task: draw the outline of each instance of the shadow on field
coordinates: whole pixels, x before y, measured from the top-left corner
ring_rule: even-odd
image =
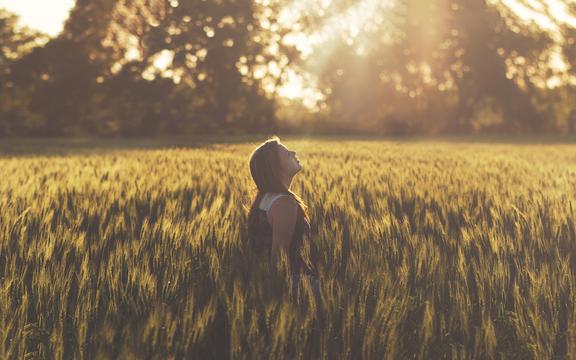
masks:
[[[219,144],[235,144],[253,141],[257,142],[259,138],[243,136],[235,136],[231,137],[215,137],[141,138],[105,139],[89,138],[67,139],[54,138],[50,139],[8,139],[0,142],[0,156],[72,156],[80,154],[91,154],[106,153],[115,151],[152,150],[183,148],[202,148],[206,149]]]
[[[106,153],[112,151],[155,150],[181,148],[201,148],[208,149],[217,145],[251,143],[256,145],[265,140],[272,135],[258,134],[250,135],[172,137],[152,138],[118,138],[114,139],[82,138],[70,139],[60,138],[38,139],[33,138],[19,139],[5,139],[0,142],[0,156],[71,156],[82,154]],[[429,143],[496,145],[572,145],[576,144],[576,136],[572,135],[566,136],[499,136],[495,135],[475,136],[409,136],[341,135],[307,135],[277,134],[282,140],[289,141],[310,140],[321,142],[351,141],[404,143],[408,144]]]

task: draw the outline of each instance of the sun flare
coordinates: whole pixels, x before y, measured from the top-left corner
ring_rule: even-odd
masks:
[[[0,6],[20,16],[20,24],[40,31],[52,36],[56,36],[62,31],[63,25],[67,17],[69,12],[75,4],[75,0],[53,0],[49,1],[35,0],[0,0]]]

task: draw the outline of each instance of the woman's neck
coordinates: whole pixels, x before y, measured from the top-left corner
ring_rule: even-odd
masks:
[[[282,184],[289,190],[290,188],[291,183],[293,178],[293,176],[283,176],[281,179]]]

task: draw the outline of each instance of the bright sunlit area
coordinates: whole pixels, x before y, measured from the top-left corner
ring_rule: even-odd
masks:
[[[576,359],[576,2],[572,0],[0,0],[0,359],[482,359]]]
[[[64,21],[67,19],[70,11],[75,4],[75,0],[51,0],[47,1],[39,0],[0,0],[0,8],[3,7],[15,13],[20,16],[20,25],[29,27],[40,31],[52,36],[58,35],[62,30]]]
[[[300,102],[311,112],[316,112],[326,107],[326,101],[332,90],[323,85],[319,75],[325,72],[327,66],[336,66],[330,62],[338,58],[337,52],[344,45],[350,47],[355,57],[363,58],[384,42],[394,40],[392,24],[399,11],[417,14],[427,11],[424,5],[417,2],[403,9],[396,0],[380,1],[372,0],[350,1],[339,1],[325,0],[314,2],[300,0],[284,1],[259,0],[254,3],[264,8],[272,6],[278,12],[264,11],[259,14],[260,23],[268,30],[286,28],[281,37],[274,38],[267,48],[275,56],[279,56],[280,44],[294,47],[300,54],[298,69],[285,61],[280,68],[275,60],[255,68],[250,73],[262,81],[264,91],[270,95]],[[560,0],[530,1],[525,2],[514,0],[491,0],[489,4],[498,9],[508,8],[518,19],[518,25],[529,27],[535,25],[550,36],[554,43],[548,50],[546,64],[552,69],[546,78],[535,79],[536,86],[552,88],[562,86],[567,82],[576,85],[576,79],[568,74],[570,67],[562,53],[562,45],[573,44],[574,39],[563,34],[562,27],[576,28],[576,17],[568,10],[571,5]],[[0,5],[20,17],[19,25],[26,26],[54,37],[60,34],[74,4],[74,0],[54,0],[49,2],[36,0],[24,0],[16,1],[0,0]],[[172,68],[175,51],[165,49],[155,54],[150,66],[141,74],[144,79],[152,80],[158,76],[173,79],[175,83],[181,83],[183,71]],[[126,36],[122,44],[126,47],[125,56],[111,67],[117,73],[127,61],[141,58],[141,50],[138,46],[138,40],[133,36]],[[437,0],[424,16],[445,28],[447,19],[438,8],[447,3]],[[304,27],[302,20],[314,18],[315,26]],[[248,75],[248,68],[242,64],[237,69]],[[514,66],[510,62],[508,74],[515,73]],[[169,7],[176,8],[181,4],[171,1]],[[338,66],[337,74],[343,73],[344,69]],[[378,74],[379,78],[390,78],[385,74]],[[435,29],[431,29],[429,36],[434,34]],[[512,31],[521,31],[516,26]],[[202,79],[205,75],[201,73],[198,78]],[[407,92],[416,94],[415,89]],[[394,85],[401,89],[403,85]]]

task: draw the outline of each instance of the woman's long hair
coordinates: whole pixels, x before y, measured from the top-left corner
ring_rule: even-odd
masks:
[[[248,214],[248,235],[249,239],[253,239],[256,234],[257,218],[257,212],[259,204],[264,194],[269,192],[289,194],[296,200],[305,221],[309,223],[309,217],[307,211],[307,207],[304,203],[301,198],[288,189],[280,180],[280,167],[278,147],[279,147],[279,139],[276,135],[267,140],[252,152],[249,163],[251,175],[256,185],[257,190],[255,198],[253,201]]]

